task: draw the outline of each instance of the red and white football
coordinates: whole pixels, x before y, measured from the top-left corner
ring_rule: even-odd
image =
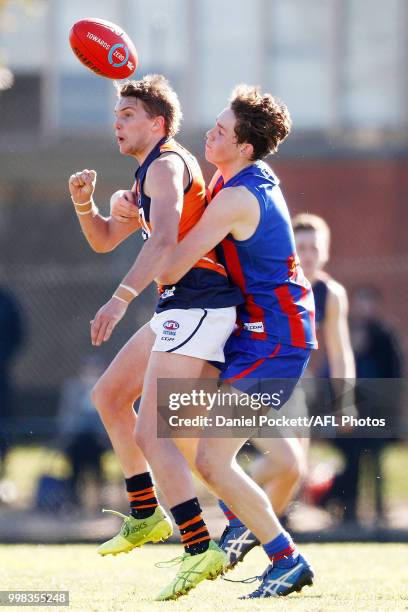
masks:
[[[84,65],[98,75],[112,79],[127,79],[136,71],[138,59],[136,49],[130,38],[120,27],[113,23],[102,19],[87,18],[77,22],[72,26],[69,37],[71,47],[78,58]]]

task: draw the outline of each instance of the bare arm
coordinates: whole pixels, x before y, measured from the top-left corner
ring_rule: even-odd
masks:
[[[342,416],[358,416],[354,403],[355,361],[350,341],[348,323],[348,304],[347,295],[344,287],[331,279],[328,284],[327,310],[323,330],[329,362],[331,382],[336,400],[333,406],[335,411],[339,410]]]
[[[151,235],[140,251],[134,263],[111,299],[99,310],[92,323],[91,332],[92,343],[97,346],[109,339],[114,328],[124,315],[128,305],[135,295],[141,293],[155,278],[177,242],[178,238],[179,224],[183,203],[183,186],[184,164],[180,158],[174,155],[162,156],[152,163],[146,176],[145,187],[146,194],[151,198],[150,213]]]
[[[331,377],[345,379],[355,379],[355,364],[353,352],[351,347],[348,324],[348,301],[346,292],[343,286],[332,280],[328,284],[328,293],[326,317],[323,330],[328,356]]]
[[[141,250],[132,267],[124,278],[122,283],[133,287],[139,294],[155,279],[177,243],[178,239],[179,224],[182,211],[184,193],[183,188],[184,163],[177,155],[162,156],[151,165],[147,174],[145,184],[145,192],[151,198],[150,211],[150,224],[152,228],[151,235]]]
[[[159,276],[159,281],[164,284],[173,284],[188,272],[199,259],[221,242],[224,237],[230,233],[238,239],[242,239],[242,231],[248,232],[248,228],[255,228],[259,219],[259,206],[255,198],[248,192],[240,188],[230,188],[220,192],[206,209],[203,215],[197,224],[177,246],[166,260],[163,268]]]
[[[130,218],[127,223],[122,223],[111,216],[107,218],[102,216],[93,202],[93,194],[95,189],[96,179],[96,172],[85,170],[74,174],[69,178],[69,188],[76,210],[81,228],[88,242],[93,250],[100,253],[105,253],[111,251],[130,235],[140,228],[140,223],[138,217]],[[133,199],[133,195],[132,191],[119,191],[112,195],[112,199],[123,199],[129,202]],[[87,202],[91,203],[87,206]]]

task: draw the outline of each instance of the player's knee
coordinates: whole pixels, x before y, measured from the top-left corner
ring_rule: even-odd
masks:
[[[93,387],[91,391],[91,396],[92,402],[95,407],[98,411],[99,412],[102,405],[101,398],[102,400],[102,395],[100,387],[100,380],[98,380]]]
[[[305,458],[301,454],[292,450],[287,452],[284,458],[284,462],[282,466],[282,473],[287,481],[289,481],[293,486],[300,483],[304,476],[306,472]]]
[[[199,445],[195,459],[195,468],[198,473],[203,479],[207,483],[210,485],[216,485],[218,480],[218,476],[217,463],[219,467],[219,465],[214,456],[208,452],[206,448]]]
[[[298,468],[297,466],[298,474],[298,482],[300,483],[306,478],[308,469],[308,463],[306,455],[303,455],[299,458],[298,463]]]
[[[292,464],[290,468],[285,471],[284,476],[286,481],[292,486],[298,485],[302,479],[303,475],[303,472],[300,465],[296,462]]]
[[[97,381],[92,390],[91,395],[92,401],[96,409],[100,415],[106,414],[108,412],[112,409],[113,405],[112,403],[113,399],[112,395],[107,387],[104,383],[103,377]]]
[[[107,414],[114,411],[116,412],[119,405],[120,396],[114,392],[110,385],[108,385],[102,376],[95,384],[91,392],[92,402],[100,415]]]
[[[280,449],[280,454],[279,461],[281,465],[281,471],[292,471],[294,472],[302,470],[303,458],[304,454],[300,446],[299,447],[295,439],[291,444],[287,444]]]

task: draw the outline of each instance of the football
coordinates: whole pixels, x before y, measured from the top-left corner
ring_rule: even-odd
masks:
[[[136,71],[138,61],[136,48],[130,38],[120,27],[113,23],[102,19],[88,18],[76,22],[70,30],[69,39],[71,47],[78,59],[88,68],[98,75],[112,79],[127,79]]]

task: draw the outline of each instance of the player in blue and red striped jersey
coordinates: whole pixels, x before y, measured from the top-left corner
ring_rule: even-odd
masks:
[[[160,277],[166,285],[180,279],[199,257],[219,244],[222,257],[231,278],[241,289],[246,302],[238,308],[238,327],[225,345],[225,364],[220,364],[221,379],[249,392],[255,378],[261,381],[275,379],[287,380],[281,406],[288,399],[296,381],[302,376],[312,349],[317,348],[314,325],[314,302],[311,288],[300,267],[288,210],[276,176],[262,159],[277,150],[279,143],[290,133],[291,121],[286,106],[277,102],[270,94],[261,94],[258,88],[242,85],[235,90],[229,107],[221,112],[214,127],[207,133],[206,158],[218,168],[210,187],[212,201],[197,224],[171,254]],[[253,598],[286,595],[312,583],[313,573],[308,563],[298,552],[291,538],[281,525],[267,497],[244,472],[236,461],[237,453],[244,443],[244,439],[204,438],[196,441],[197,447],[191,454],[202,477],[259,540],[272,563],[263,574],[259,588],[248,597]],[[207,374],[214,377],[214,365],[208,365]]]
[[[315,319],[320,351],[314,351],[308,366],[308,373],[318,379],[330,377],[333,394],[342,399],[341,414],[356,414],[354,407],[350,405],[350,388],[355,375],[355,367],[353,354],[350,342],[347,318],[348,310],[348,300],[345,288],[325,272],[324,268],[329,258],[330,230],[324,219],[308,212],[297,215],[292,221],[298,255],[306,277],[311,282],[315,300]],[[265,437],[252,440],[253,445],[262,453],[250,466],[250,475],[265,490],[278,516],[282,516],[307,472],[307,457],[310,439],[302,434],[302,428],[294,428],[292,437]],[[259,542],[255,537],[230,510],[221,505],[229,522],[221,538],[220,546],[227,552],[231,568],[242,559]],[[307,414],[306,398],[302,398],[302,390],[300,389],[285,410],[285,416],[299,416]],[[332,476],[326,481],[307,479],[306,494],[311,497],[321,497],[329,488],[334,480]]]

